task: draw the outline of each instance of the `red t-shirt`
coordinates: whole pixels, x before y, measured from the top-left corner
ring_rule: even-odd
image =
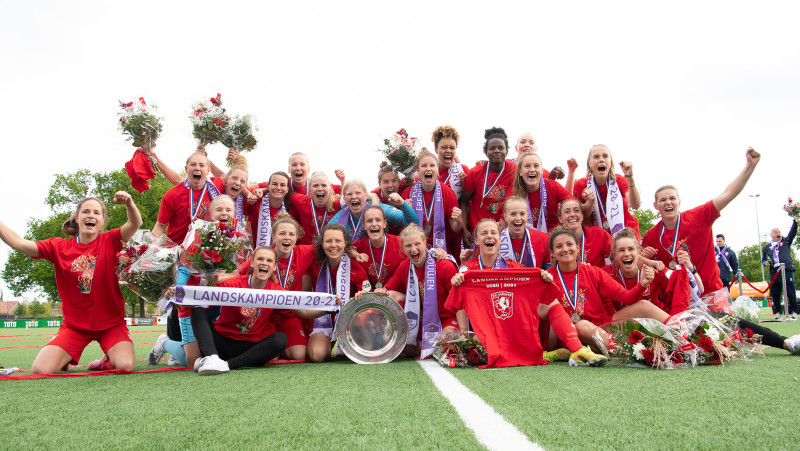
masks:
[[[214,324],[215,329],[223,336],[233,339],[247,341],[261,341],[276,332],[276,326],[269,320],[274,309],[251,307],[241,307],[223,306],[219,318]],[[226,280],[219,284],[220,287],[245,288],[250,288],[250,275],[244,275]],[[264,290],[284,290],[279,284],[268,280]]]
[[[452,290],[445,305],[451,312],[465,309],[471,324],[488,353],[488,363],[481,368],[490,367],[525,366],[547,364],[546,360],[542,359],[542,348],[538,331],[539,324],[538,307],[540,303],[549,304],[558,295],[558,291],[552,283],[544,283],[541,279],[539,269],[527,269],[518,269],[470,271],[464,274],[464,282]]]
[[[450,173],[450,168],[439,167],[438,181],[443,184],[450,186],[450,182],[448,178],[448,174]],[[459,164],[463,173],[466,174],[469,172],[469,168],[466,165],[457,163],[452,164]]]
[[[459,257],[460,255],[462,237],[461,232],[453,232],[450,226],[450,219],[454,208],[458,208],[458,201],[455,194],[448,185],[442,184],[442,195],[445,233],[446,251],[455,257]],[[434,206],[431,215],[430,220],[423,214],[421,227],[427,231],[426,243],[428,248],[433,247],[433,224],[436,213],[436,206]],[[433,197],[434,191],[427,192],[423,190],[423,204],[424,208],[430,208]],[[403,199],[409,199],[412,187],[406,188],[402,194]]]
[[[598,326],[609,322],[616,311],[613,300],[623,305],[628,305],[642,299],[644,289],[638,283],[634,290],[626,290],[600,267],[578,264],[578,270],[562,273],[565,284],[570,293],[574,295],[573,289],[575,277],[579,274],[578,287],[578,294],[575,307],[572,306],[561,284],[555,265],[547,270],[553,277],[553,282],[558,289],[558,300],[568,315],[578,314],[581,318],[589,321]]]
[[[350,297],[354,296],[356,292],[360,291],[364,280],[369,280],[367,274],[361,265],[351,258],[350,279]],[[306,273],[312,276],[312,289],[314,292],[322,265],[315,260],[312,263]],[[330,279],[332,283],[336,282],[336,271],[332,270],[330,272]]]
[[[257,245],[260,234],[259,227],[259,223],[261,212],[262,198],[255,203],[250,210],[248,216],[248,222],[252,236],[254,249]],[[303,204],[305,196],[299,194],[293,193],[290,198],[291,208],[287,213],[294,217],[294,211],[298,206]],[[270,206],[270,224],[274,224],[277,214],[281,211],[281,207],[274,207]],[[305,230],[305,225],[301,222],[300,224]],[[271,234],[272,230],[264,232]],[[294,220],[300,221],[296,216]]]
[[[438,310],[441,323],[444,324],[451,322],[455,319],[455,312],[446,309],[445,305],[448,295],[452,289],[451,280],[453,276],[457,273],[457,268],[451,261],[444,259],[436,262],[436,274]],[[409,273],[410,260],[407,259],[401,262],[394,274],[389,280],[386,285],[386,289],[403,293],[406,293]],[[425,265],[420,268],[414,267],[418,284],[418,291],[421,295],[422,300],[421,304],[424,304],[424,297]],[[420,320],[419,324],[423,324],[422,316],[424,308],[420,306]],[[420,326],[418,333],[421,338],[422,329]]]
[[[553,180],[545,178],[544,180],[547,196],[547,205],[545,215],[545,219],[547,226],[547,230],[550,231],[554,228],[559,225],[558,205],[564,200],[574,198],[561,184]],[[534,225],[538,226],[539,217],[541,205],[541,195],[539,190],[527,194],[530,207],[530,214]]]
[[[715,240],[712,228],[714,221],[721,216],[711,200],[704,204],[684,212],[680,214],[680,227],[678,239],[679,246],[682,242],[687,245],[692,262],[696,267],[704,286],[703,296],[723,288],[714,248]],[[663,221],[659,221],[656,225],[647,232],[643,238],[642,245],[655,248],[658,252],[655,258],[667,264],[674,259],[667,250],[671,248],[675,234],[675,230],[665,230],[663,236],[659,237]]]
[[[167,190],[162,198],[158,213],[157,222],[167,225],[166,233],[168,238],[177,244],[181,244],[188,232],[191,223],[193,219],[209,220],[208,208],[211,198],[207,190],[192,190],[181,183]],[[221,192],[225,189],[220,178],[212,177],[208,180]],[[191,217],[190,191],[194,205],[200,204],[195,217]],[[203,198],[199,199],[202,192]]]
[[[546,263],[551,263],[551,256],[549,248],[549,234],[528,228],[528,230],[530,237],[532,250],[536,260],[536,266],[539,267]],[[522,246],[525,238],[513,239],[512,237],[511,241],[513,250],[518,261],[522,258]]]
[[[395,273],[398,266],[403,261],[408,259],[403,251],[400,239],[394,235],[386,234],[385,252],[383,252],[384,247],[378,248],[372,247],[370,243],[369,237],[365,237],[355,242],[354,245],[358,252],[368,255],[368,261],[360,264],[367,274],[370,282],[374,289],[378,282],[385,286],[391,275]],[[376,271],[376,264],[375,259],[380,260],[383,254],[383,260],[380,271]]]
[[[506,161],[505,166],[500,174],[489,171],[487,189],[494,184],[484,198],[483,193],[488,163],[475,166],[468,172],[462,189],[473,192],[473,196],[470,202],[469,231],[473,231],[475,226],[482,218],[490,218],[498,221],[502,218],[504,201],[513,194],[513,182],[517,164]]]
[[[33,259],[45,259],[53,264],[58,291],[62,302],[62,308],[65,326],[85,331],[101,331],[124,324],[125,302],[121,294],[118,279],[116,275],[117,259],[116,255],[122,248],[120,228],[101,233],[89,244],[79,244],[76,238],[67,239],[58,237],[36,242],[39,255]]]
[[[624,212],[624,225],[634,230],[638,240],[641,240],[639,229],[638,220],[632,214],[629,209],[626,195],[629,190],[627,179],[623,175],[615,174],[615,178],[620,192],[622,196],[622,200]],[[585,200],[582,195],[582,191],[586,188],[588,182],[586,177],[576,180],[573,186],[573,194],[582,204]],[[607,196],[608,188],[606,184],[602,184],[597,187],[599,194],[598,203],[602,202],[604,209]],[[593,215],[587,215],[584,219],[584,224],[590,225],[594,225]],[[601,217],[604,223],[606,219],[601,210]]]
[[[477,254],[470,260],[462,263],[460,270],[466,268],[466,270],[480,270],[480,264]],[[525,269],[524,265],[523,265],[512,260],[506,259],[508,269]],[[489,270],[492,268],[485,268],[485,270]],[[502,258],[499,255],[498,258]]]
[[[603,228],[592,226],[583,226],[584,246],[582,250],[583,262],[599,268],[606,266],[606,258],[610,257],[613,244],[613,237]],[[581,240],[579,239],[578,245],[581,246]]]
[[[688,308],[691,297],[688,277],[684,271],[672,271],[672,276],[668,277],[669,272],[668,268],[663,270],[655,272],[655,278],[645,290],[642,297],[669,314],[676,314],[681,312]],[[617,269],[616,265],[612,264],[602,268],[626,289],[630,289],[634,288],[638,281],[638,277],[630,278],[620,278],[621,274]],[[620,303],[613,303],[618,310],[623,307]]]

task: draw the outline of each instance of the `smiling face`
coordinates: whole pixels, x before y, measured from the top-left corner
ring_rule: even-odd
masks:
[[[615,241],[614,254],[614,259],[620,269],[627,274],[631,274],[638,269],[638,259],[639,251],[636,240],[629,238],[619,238]]]
[[[322,248],[330,262],[338,265],[345,250],[346,244],[346,239],[340,230],[326,230],[322,238]]]
[[[270,200],[282,201],[286,195],[289,191],[289,180],[282,175],[278,174],[273,174],[270,179],[267,187],[269,194]]]
[[[541,158],[537,155],[526,155],[518,164],[519,166],[519,175],[524,183],[528,191],[533,191],[539,187],[542,173],[542,169]]]
[[[209,207],[210,213],[209,211],[211,221],[218,221],[227,223],[230,219],[234,217],[234,204],[229,198],[221,197],[211,203]]]
[[[656,193],[656,200],[654,203],[654,207],[660,214],[663,220],[672,220],[677,218],[681,201],[678,196],[677,190],[671,188],[667,188]]]
[[[78,210],[76,218],[79,233],[91,235],[98,234],[103,228],[105,221],[103,205],[93,199],[89,199],[82,203]]]
[[[253,278],[258,280],[264,283],[272,278],[272,274],[274,273],[276,265],[276,255],[271,249],[261,248],[254,253],[252,260]]]
[[[383,238],[385,227],[386,229],[386,220],[383,211],[379,208],[368,208],[364,213],[364,219],[363,217],[365,231],[371,240],[378,240]]]
[[[500,234],[497,223],[490,221],[484,221],[477,226],[475,233],[475,244],[479,249],[479,253],[483,258],[490,257],[496,257],[499,250]]]
[[[507,150],[505,142],[502,138],[491,138],[487,143],[487,147],[485,153],[487,157],[490,164],[497,165],[501,165],[505,159],[507,155]]]
[[[297,229],[292,223],[281,223],[273,228],[273,241],[275,248],[278,253],[280,258],[285,258],[289,256],[297,242]]]
[[[506,203],[504,209],[504,219],[508,225],[509,233],[513,239],[520,238],[523,236],[528,218],[527,204],[523,201],[513,200]]]
[[[423,190],[426,191],[432,191],[435,187],[438,176],[438,161],[432,156],[425,156],[419,160],[417,168]]]
[[[574,238],[568,234],[561,234],[554,239],[552,245],[551,253],[556,259],[560,266],[570,266],[576,263],[578,254],[578,247]]]
[[[379,182],[381,193],[383,198],[387,198],[391,193],[395,193],[399,192],[400,186],[400,179],[393,171],[389,171],[381,174]]]
[[[209,172],[209,166],[207,157],[199,154],[193,154],[188,160],[185,169],[189,182],[190,187],[193,189],[201,189],[206,180],[206,178]]]
[[[367,195],[364,189],[357,184],[352,184],[348,186],[344,196],[345,203],[352,213],[358,216],[363,210],[366,207]]]
[[[538,148],[535,142],[533,135],[529,133],[525,133],[519,138],[515,147],[518,155],[520,155],[525,152],[537,152]]]
[[[564,226],[571,230],[575,231],[581,229],[583,220],[583,216],[579,202],[575,200],[570,200],[562,202],[559,218],[559,222]]]
[[[309,182],[309,193],[307,193],[312,199],[316,207],[321,207],[325,206],[327,199],[330,194],[330,185],[326,176],[313,176]]]
[[[406,236],[402,239],[403,250],[405,254],[410,260],[415,267],[422,267],[425,263],[427,257],[426,240],[422,234],[418,233],[413,233]]]
[[[288,170],[293,182],[295,186],[304,186],[310,167],[307,157],[301,154],[299,155],[294,155],[290,157]]]
[[[235,199],[243,190],[246,187],[248,179],[248,173],[241,169],[232,169],[227,175],[225,183],[225,194]]]
[[[438,157],[438,162],[441,167],[449,168],[452,164],[456,156],[457,144],[453,138],[441,138],[435,150]]]
[[[596,146],[589,153],[587,164],[590,172],[597,178],[606,178],[609,174],[613,163],[610,151],[606,146]]]

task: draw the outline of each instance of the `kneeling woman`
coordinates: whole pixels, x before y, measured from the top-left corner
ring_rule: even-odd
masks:
[[[443,307],[452,288],[451,281],[457,270],[456,263],[447,259],[437,260],[433,251],[429,252],[426,245],[426,234],[417,224],[411,224],[402,231],[400,237],[403,251],[408,258],[400,263],[384,289],[375,290],[376,294],[387,295],[404,306],[409,323],[409,336],[405,353],[409,357],[427,358],[433,352],[433,346],[440,336],[460,330],[467,331],[466,316],[463,311],[457,315]],[[436,281],[436,285],[426,286],[425,281],[432,274]],[[424,335],[423,331],[441,331],[435,334]]]
[[[64,233],[73,237],[68,239],[56,237],[41,241],[25,240],[0,221],[0,238],[12,248],[36,259],[46,259],[54,265],[55,277],[62,304],[64,320],[57,333],[39,353],[32,365],[32,374],[49,374],[68,369],[69,364],[77,364],[85,347],[92,341],[98,341],[106,356],[98,369],[108,370],[115,369],[129,371],[134,367],[134,347],[124,320],[125,302],[120,292],[119,281],[116,276],[117,254],[122,248],[122,243],[128,241],[142,224],[141,216],[128,193],[121,191],[115,194],[114,202],[126,205],[127,221],[122,227],[106,232],[101,232],[108,217],[105,205],[97,198],[86,198],[79,203],[75,211],[62,227]]]
[[[362,288],[363,282],[368,280],[368,276],[362,267],[350,258],[346,253],[352,245],[345,227],[336,223],[326,225],[319,236],[315,238],[315,261],[312,266],[311,272],[316,280],[312,281],[310,277],[304,277],[303,283],[304,291],[311,291],[313,281],[315,289],[312,291],[336,295],[344,305],[356,292]],[[308,358],[311,362],[320,363],[330,357],[333,344],[333,333],[336,317],[336,313],[326,313],[314,321],[314,327],[307,344]]]
[[[270,320],[272,309],[249,307],[222,307],[217,323],[212,323],[207,310],[196,308],[191,311],[191,320],[193,332],[203,358],[197,360],[194,366],[198,373],[202,375],[217,374],[244,367],[262,366],[286,348],[287,338],[283,332],[276,332],[275,326]],[[262,246],[255,249],[252,262],[252,273],[223,281],[218,286],[223,287],[280,290],[284,289],[274,279],[273,275],[275,270],[277,257],[274,249]]]
[[[622,287],[608,274],[601,268],[578,263],[579,248],[575,234],[569,229],[557,229],[551,234],[550,243],[551,253],[557,262],[549,270],[560,290],[560,302],[564,309],[572,318],[582,343],[595,347],[593,336],[600,326],[613,321],[635,318],[651,318],[663,323],[667,322],[669,315],[651,303],[642,299],[646,289],[654,279],[654,270],[644,265],[639,281],[633,289],[627,290]],[[614,301],[626,306],[617,312],[613,306]],[[604,339],[607,343],[608,338],[603,332]]]

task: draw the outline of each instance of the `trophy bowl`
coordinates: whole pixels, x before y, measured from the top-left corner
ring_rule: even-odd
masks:
[[[406,344],[408,332],[408,323],[404,311],[399,304],[387,296],[380,296],[372,293],[363,295],[360,299],[347,302],[338,315],[334,332],[337,345],[348,358],[354,362],[361,364],[367,364],[388,363],[395,359],[402,351]]]

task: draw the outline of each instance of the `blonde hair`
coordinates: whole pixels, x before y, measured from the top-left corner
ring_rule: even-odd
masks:
[[[79,226],[76,219],[84,203],[94,200],[100,204],[104,223],[108,220],[108,212],[106,206],[102,201],[95,197],[86,197],[78,203],[74,211],[70,215],[70,216],[62,225],[62,230],[65,235],[76,237],[79,233]]]
[[[614,167],[614,160],[609,147],[603,144],[596,144],[590,148],[587,158],[587,178],[593,175],[590,164],[590,162],[592,151],[598,148],[604,148],[608,150],[610,159],[609,172],[609,178],[615,178]]]
[[[272,225],[272,230],[273,236],[279,225],[288,224],[294,227],[296,232],[297,237],[298,241],[304,234],[304,230],[296,220],[289,214],[285,212],[279,212],[276,216],[275,220]]]
[[[207,153],[204,148],[200,148],[198,147],[194,152],[187,157],[185,165],[188,165],[190,160],[193,156],[198,155],[202,156],[206,161],[206,165],[210,165],[210,161],[208,157]]]
[[[423,238],[423,242],[427,242],[427,235],[417,224],[412,222],[402,230],[398,237],[403,244],[406,239],[413,236],[418,235]]]
[[[540,165],[543,165],[541,156],[536,153],[528,151],[519,156],[516,168],[514,181],[513,184],[513,195],[523,198],[528,196],[527,187],[521,174],[523,159],[532,156],[539,158],[540,162]],[[543,167],[540,172],[540,177],[544,178]],[[546,208],[544,205],[542,208]]]
[[[223,201],[228,201],[231,205],[235,205],[233,200],[229,195],[225,194],[221,194],[215,198],[209,203],[209,207],[208,208],[210,212],[214,207],[216,205]]]
[[[301,152],[295,152],[290,155],[288,160],[288,164],[291,164],[291,159],[296,156],[303,156],[305,159],[307,164],[310,164],[308,156],[305,153]]]
[[[330,181],[327,175],[324,172],[318,171],[313,173],[309,177],[309,184],[313,185],[312,179],[317,178],[324,178],[328,185],[328,194],[326,199],[325,206],[326,211],[331,212],[335,211],[333,206],[334,200],[334,193],[331,186]],[[306,194],[310,196],[310,192]]]
[[[414,168],[417,171],[419,171],[419,166],[422,159],[428,157],[433,159],[438,167],[438,160],[436,155],[428,150],[427,148],[423,147],[419,152],[417,156]],[[438,177],[438,174],[435,175]]]
[[[251,255],[251,265],[248,274],[253,274],[255,269],[254,262],[256,254],[260,251],[268,251],[272,253],[275,260],[276,269],[278,265],[278,258],[276,250],[274,248],[267,246],[257,246],[253,251]],[[274,269],[271,276],[268,280],[275,282],[279,282],[276,276],[276,272]]]
[[[341,192],[343,196],[349,188],[354,185],[361,188],[366,196],[369,193],[364,182],[359,179],[350,179],[345,181],[342,187]]]

